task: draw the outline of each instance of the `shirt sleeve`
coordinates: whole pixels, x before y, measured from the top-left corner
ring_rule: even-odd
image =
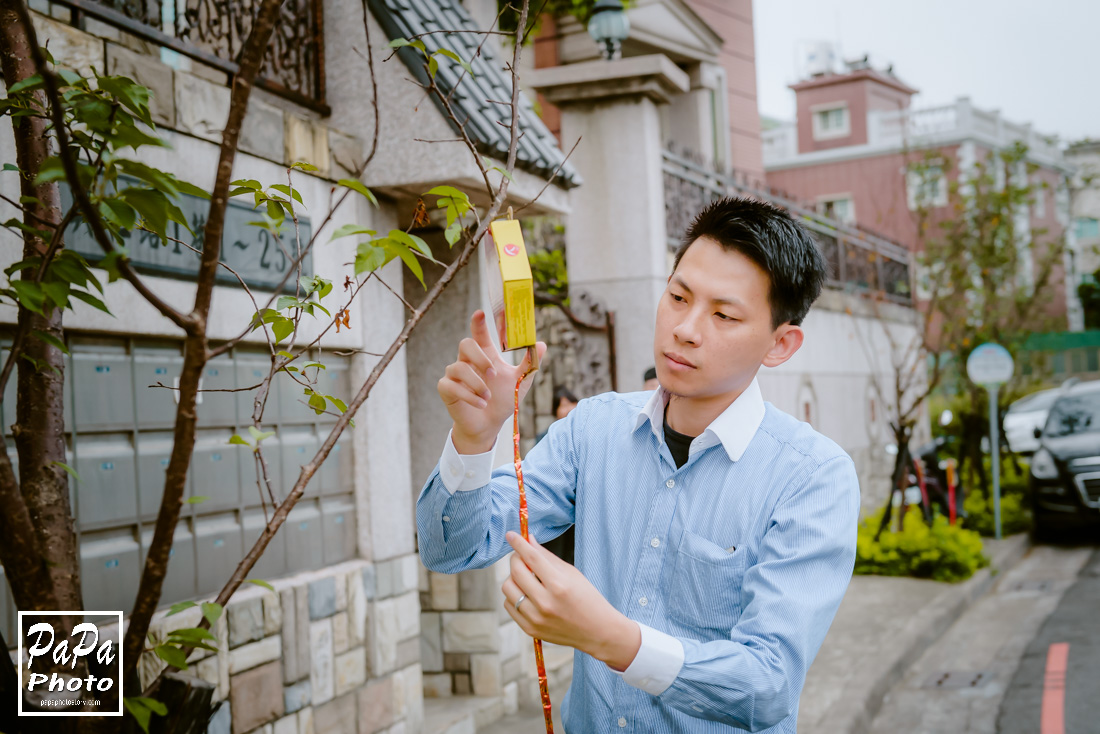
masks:
[[[802,486],[781,499],[769,522],[755,563],[745,572],[741,592],[742,613],[727,639],[704,642],[688,638],[677,638],[683,649],[683,663],[673,682],[657,695],[666,703],[692,716],[756,731],[773,727],[795,712],[807,671],[821,645],[849,583],[854,566],[859,505],[858,481],[852,461],[845,455],[816,466]],[[651,675],[649,684],[635,686],[653,692],[661,679]],[[669,670],[674,662],[668,655],[664,664],[653,669]]]
[[[444,573],[457,573],[467,569],[487,567],[512,550],[504,538],[508,530],[519,531],[518,487],[514,465],[510,463],[492,470],[492,453],[460,456],[448,437],[439,462],[421,491],[416,508],[418,543],[421,559],[429,570]],[[573,525],[579,453],[583,441],[586,401],[582,401],[567,417],[552,424],[545,438],[534,446],[523,459],[524,482],[529,514],[529,530],[540,543],[556,537]]]
[[[623,680],[630,685],[658,697],[673,683],[683,666],[685,655],[684,647],[679,639],[643,624],[637,623],[641,632],[641,645],[633,661],[622,674]]]
[[[487,485],[492,477],[493,461],[496,444],[487,452],[479,454],[459,454],[453,443],[452,434],[449,432],[440,460],[439,469],[443,484],[452,495],[458,491],[472,491]]]

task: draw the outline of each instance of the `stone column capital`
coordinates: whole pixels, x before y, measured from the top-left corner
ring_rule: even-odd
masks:
[[[534,70],[525,74],[527,86],[541,92],[548,101],[560,107],[582,104],[589,104],[624,98],[647,98],[658,104],[668,104],[674,96],[690,91],[690,77],[664,54],[652,54],[608,61],[598,60]]]

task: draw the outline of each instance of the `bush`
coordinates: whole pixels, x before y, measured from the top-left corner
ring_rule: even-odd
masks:
[[[1024,494],[1011,488],[1007,488],[1002,494],[1001,504],[1002,534],[1007,535],[1030,531],[1032,524],[1032,519]],[[986,537],[994,537],[994,512],[992,500],[988,498],[979,490],[968,493],[963,505],[966,516],[963,520],[963,527],[977,532]]]
[[[907,576],[944,581],[960,581],[969,578],[975,571],[988,565],[990,560],[983,554],[982,540],[977,533],[957,525],[950,525],[946,517],[937,514],[930,528],[924,521],[918,509],[912,509],[905,514],[902,532],[888,530],[883,532],[877,543],[874,537],[881,521],[882,509],[862,522],[858,530],[855,573],[866,575]]]

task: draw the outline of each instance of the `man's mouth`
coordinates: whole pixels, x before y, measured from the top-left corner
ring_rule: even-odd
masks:
[[[669,352],[665,352],[664,355],[674,366],[678,366],[682,368],[694,368],[697,366],[687,359],[675,353]]]

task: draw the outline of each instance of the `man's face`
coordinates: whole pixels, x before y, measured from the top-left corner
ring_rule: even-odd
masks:
[[[738,393],[748,386],[762,363],[772,366],[786,360],[794,350],[783,350],[779,345],[789,330],[798,330],[797,341],[801,343],[801,330],[786,323],[773,330],[771,309],[768,298],[770,283],[767,273],[740,252],[725,249],[711,239],[699,238],[687,249],[671,277],[658,305],[654,347],[654,358],[660,384],[672,394],[687,398],[708,399]]]

